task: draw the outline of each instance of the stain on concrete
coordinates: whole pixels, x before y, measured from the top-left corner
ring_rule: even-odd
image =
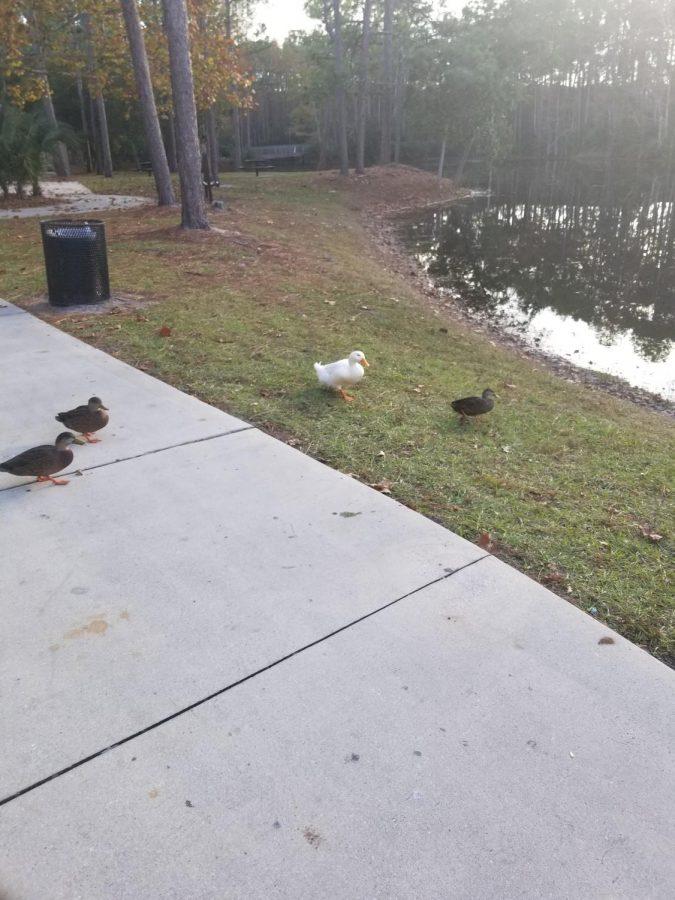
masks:
[[[599,639],[598,644],[601,645],[610,645],[615,644],[615,639],[609,636],[605,636]]]
[[[306,826],[303,831],[303,835],[305,839],[313,848],[317,849],[323,841],[323,837],[314,827]]]
[[[155,788],[152,788],[148,793],[148,797],[151,799],[155,799],[159,794],[159,790]]]
[[[103,635],[109,627],[102,614],[93,616],[87,624],[78,628],[75,628],[65,634],[63,638],[70,639],[98,635]]]
[[[76,586],[71,589],[70,593],[74,595],[84,595],[88,593],[88,588],[83,586]]]
[[[127,610],[123,610],[119,615],[119,619],[124,620],[128,620],[130,619],[130,615],[128,611]]]

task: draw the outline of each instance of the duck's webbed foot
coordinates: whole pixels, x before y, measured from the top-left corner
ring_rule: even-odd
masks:
[[[92,444],[95,443],[101,442],[101,440],[97,438],[93,437],[91,433],[83,433],[82,435],[88,443]]]
[[[341,398],[347,402],[353,402],[355,398],[352,396],[346,393],[346,391],[342,388],[338,388],[338,393],[341,397]]]
[[[59,479],[49,476],[41,475],[37,477],[37,482],[50,482],[56,485],[62,486],[67,484],[70,482],[66,479]]]

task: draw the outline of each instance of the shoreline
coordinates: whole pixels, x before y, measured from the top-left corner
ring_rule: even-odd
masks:
[[[379,250],[391,260],[388,265],[415,287],[435,314],[485,337],[523,358],[527,358],[550,373],[569,382],[581,384],[594,391],[600,391],[675,420],[675,402],[633,385],[619,377],[578,366],[563,357],[548,354],[531,346],[521,337],[505,332],[495,325],[471,315],[463,306],[460,300],[453,298],[427,274],[406,245],[400,233],[401,221],[415,212],[422,212],[426,209],[447,207],[469,195],[464,193],[447,199],[415,206],[393,207],[384,211],[370,212],[370,217],[362,216],[363,223]]]

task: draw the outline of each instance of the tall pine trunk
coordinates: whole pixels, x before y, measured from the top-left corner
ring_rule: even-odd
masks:
[[[394,0],[384,0],[383,35],[383,95],[381,117],[380,163],[384,165],[391,162],[392,127],[393,105],[393,12]]]
[[[105,102],[102,92],[99,91],[94,98],[94,103],[96,111],[100,144],[102,165],[102,172],[105,178],[112,178],[113,172],[113,168]]]
[[[94,48],[91,33],[91,23],[89,14],[85,13],[81,16],[86,45],[87,71],[91,84],[89,89],[91,94],[93,87],[93,104],[95,117],[96,133],[98,144],[97,160],[105,177],[112,177],[113,171],[105,102],[101,89],[97,82],[96,75],[96,62]]]
[[[120,0],[130,47],[135,79],[138,92],[145,135],[160,206],[172,206],[175,201],[166,153],[164,147],[155,101],[144,39],[136,0]]]
[[[448,130],[446,126],[443,136],[438,165],[437,174],[439,181],[443,178],[445,164],[445,160],[447,140],[447,132]]]
[[[370,23],[372,0],[364,0],[362,31],[359,65],[359,89],[357,109],[357,135],[356,158],[356,174],[365,174],[365,144],[369,78],[369,57]]]
[[[344,57],[344,47],[342,27],[342,16],[340,0],[332,0],[332,22],[326,0],[324,0],[324,19],[327,31],[332,41],[335,66],[335,95],[337,126],[337,138],[340,166],[340,174],[346,177],[349,173],[349,163],[347,133],[347,114],[345,81],[346,77]]]
[[[240,109],[234,106],[231,111],[232,136],[233,146],[233,160],[234,168],[238,170],[243,168],[242,138],[241,135],[241,120]],[[250,146],[250,138],[249,143]]]
[[[181,190],[181,226],[185,229],[209,229],[202,187],[201,159],[188,31],[188,16],[185,0],[163,0],[166,30],[168,41],[173,102],[177,143],[180,149],[178,156],[178,167]]]
[[[59,141],[56,145],[53,152],[53,163],[56,174],[60,177],[65,178],[69,178],[71,174],[69,159],[67,149],[63,143]],[[56,128],[58,124],[53,104],[49,85],[45,75],[45,93],[42,99],[43,108],[46,116],[51,125]]]
[[[89,126],[87,118],[87,114],[82,77],[78,74],[76,80],[76,84],[80,109],[81,123],[82,130],[85,142],[86,164],[88,173],[92,172],[94,168],[92,154],[91,139]]]
[[[220,153],[216,113],[215,105],[213,105],[206,111],[205,118],[206,131],[209,157],[210,170],[212,178],[217,179],[220,167]]]
[[[170,172],[177,172],[177,152],[174,115],[171,111],[167,116],[166,133],[166,150],[168,163]]]
[[[243,166],[240,109],[235,106],[230,111],[233,151],[233,163],[235,170],[241,170]],[[226,38],[232,39],[232,0],[225,0],[226,28]]]

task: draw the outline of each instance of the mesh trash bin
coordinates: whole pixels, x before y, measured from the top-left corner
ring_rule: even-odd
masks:
[[[110,298],[109,279],[104,224],[100,221],[76,221],[60,220],[43,222],[41,226],[49,299],[51,305],[62,306],[97,303]]]

